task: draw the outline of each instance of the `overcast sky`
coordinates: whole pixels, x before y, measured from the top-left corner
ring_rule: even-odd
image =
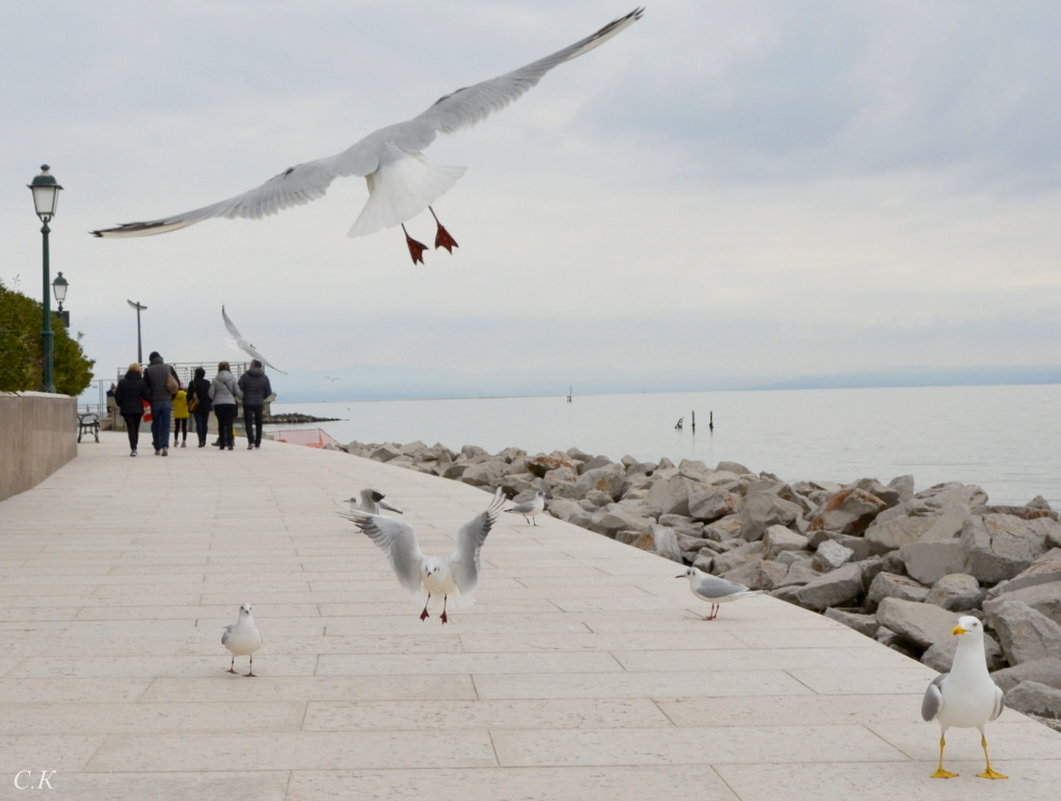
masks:
[[[292,164],[339,152],[374,129],[415,116],[442,94],[513,69],[572,43],[633,7],[614,0],[443,0],[63,1],[6,4],[0,35],[0,219],[5,243],[0,279],[36,298],[40,293],[40,233],[26,185],[46,161],[64,189],[52,228],[52,267],[69,279],[71,322],[104,379],[135,358],[135,314],[126,299],[143,302],[144,347],[177,362],[241,358],[226,342],[221,305],[258,349],[290,376],[273,375],[282,398],[492,394],[701,388],[876,368],[1061,364],[1061,48],[1061,4],[1051,0],[1010,3],[948,0],[654,0],[641,21],[595,51],[555,69],[523,98],[478,126],[438,140],[426,153],[436,163],[466,165],[469,171],[435,207],[460,249],[428,252],[425,266],[412,266],[399,228],[352,240],[345,235],[368,194],[363,179],[338,179],[323,199],[262,221],[215,220],[162,236],[115,240],[90,238],[88,230],[185,211],[249,189]],[[435,226],[426,212],[409,223],[410,234],[431,243]]]

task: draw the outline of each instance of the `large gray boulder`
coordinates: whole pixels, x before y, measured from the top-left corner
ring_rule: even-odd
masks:
[[[1021,601],[1013,600],[1006,600],[992,607],[986,618],[986,622],[997,634],[1007,659],[1011,665],[1047,657],[1061,657],[1061,626]]]
[[[997,596],[983,603],[983,608],[986,613],[990,614],[1002,603],[1008,600],[1019,600],[1056,623],[1061,624],[1061,580],[1053,582],[1020,587],[1011,591],[1008,589]]]
[[[617,532],[624,530],[635,531],[639,534],[650,534],[651,528],[655,521],[638,502],[631,502],[626,501],[612,504],[592,514],[589,528],[594,531],[614,537]]]
[[[770,490],[776,486],[769,482],[758,482],[750,487],[739,515],[742,523],[740,534],[745,540],[752,541],[760,539],[768,528],[773,525],[788,526],[802,517],[802,511],[797,504],[783,499]]]
[[[862,561],[876,554],[870,545],[863,537],[822,530],[811,532],[807,536],[807,544],[810,549],[817,550],[821,543],[827,540],[831,540],[853,551],[852,561]]]
[[[766,559],[773,559],[785,551],[799,551],[805,549],[808,543],[807,537],[784,526],[778,525],[771,525],[765,532],[763,539],[766,549]]]
[[[973,515],[964,525],[960,539],[965,556],[964,572],[974,575],[983,584],[994,584],[1014,577],[1027,568],[1046,551],[1047,529],[1058,524],[1046,518],[1026,520],[1007,514]]]
[[[1014,687],[1005,697],[1006,705],[1020,712],[1056,720],[1061,719],[1061,690],[1035,681],[1023,681]]]
[[[934,583],[927,595],[923,600],[953,612],[962,612],[974,609],[979,606],[983,599],[986,591],[981,587],[975,577],[965,573],[952,573],[943,576]]]
[[[960,541],[956,539],[923,541],[922,540],[905,545],[900,548],[899,553],[907,573],[924,584],[931,585],[947,574],[963,572],[966,561],[966,555]]]
[[[577,491],[585,494],[592,490],[598,490],[606,493],[616,501],[622,499],[622,492],[626,479],[626,472],[621,464],[609,463],[605,465],[584,471],[575,482]]]
[[[847,487],[830,496],[824,505],[812,518],[809,525],[809,531],[825,530],[854,535],[862,534],[874,519],[887,505],[884,501],[872,494],[856,487]]]
[[[777,562],[757,558],[722,574],[722,578],[742,584],[752,589],[772,590],[776,588],[785,577],[788,571],[788,567]]]
[[[824,572],[833,570],[852,560],[854,554],[853,550],[844,546],[833,540],[827,539],[820,543],[813,558],[814,565]]]
[[[911,578],[884,571],[877,574],[870,583],[866,596],[864,605],[867,610],[871,611],[876,609],[882,600],[886,598],[898,598],[903,600],[920,602],[925,600],[929,592],[928,588]]]
[[[824,612],[825,617],[839,622],[851,628],[868,637],[873,638],[879,626],[874,615],[859,613],[837,608],[827,608]]]
[[[881,625],[923,648],[945,640],[952,636],[953,629],[957,623],[958,615],[931,604],[894,598],[883,598],[877,608],[876,617]]]
[[[587,511],[575,500],[564,498],[554,498],[547,501],[547,510],[553,516],[564,521],[583,528],[589,528],[592,521],[592,515]]]
[[[863,591],[862,575],[859,566],[854,563],[849,563],[827,573],[820,575],[797,590],[794,595],[797,603],[805,608],[820,611],[830,607],[844,605],[856,599]]]
[[[474,463],[469,465],[460,477],[462,482],[478,487],[491,488],[499,486],[502,480],[505,464],[502,460],[491,460]]]
[[[761,541],[746,542],[719,555],[714,558],[713,570],[718,575],[722,575],[748,563],[762,560],[765,549]]]
[[[917,516],[898,516],[885,520],[881,514],[873,524],[866,529],[864,538],[876,554],[883,554],[920,540],[922,534],[932,526],[933,521],[931,517]]]
[[[688,499],[688,515],[694,519],[710,523],[728,515],[736,514],[740,510],[744,497],[729,489],[696,484],[689,488]]]
[[[1032,565],[1009,580],[1000,583],[991,589],[989,596],[994,597],[1002,594],[1034,585],[1055,583],[1061,585],[1061,548],[1054,547],[1035,560]]]
[[[694,483],[684,476],[679,474],[655,481],[649,489],[646,499],[657,511],[660,515],[667,514],[690,515],[689,500],[690,486]]]
[[[651,526],[651,533],[654,549],[657,554],[663,557],[679,563],[683,562],[681,550],[678,545],[676,532],[672,529],[668,527],[656,524]]]
[[[1037,659],[1031,660],[993,672],[992,677],[1003,691],[1007,692],[1022,681],[1031,680],[1051,686],[1057,689],[1061,689],[1061,658],[1055,657],[1044,657]]]

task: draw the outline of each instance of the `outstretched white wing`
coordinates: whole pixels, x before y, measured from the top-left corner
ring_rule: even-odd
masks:
[[[286,375],[285,371],[281,370],[271,363],[249,342],[244,338],[229,317],[223,304],[222,309],[222,315],[226,328],[241,349],[253,358],[261,361],[263,365]]]
[[[340,511],[338,514],[354,523],[387,555],[395,574],[403,588],[412,593],[420,592],[423,573],[422,568],[424,556],[420,549],[413,528],[405,521],[390,517],[374,515],[358,511]]]
[[[458,533],[456,549],[450,558],[451,569],[458,588],[462,594],[470,593],[477,584],[479,561],[479,553],[482,545],[501,513],[506,500],[501,489],[498,487],[487,509],[465,524]]]
[[[335,177],[367,176],[370,198],[351,230],[350,236],[360,236],[402,223],[425,209],[453,186],[465,168],[429,164],[420,154],[441,133],[450,133],[472,125],[508,105],[536,84],[550,70],[593,49],[619,33],[641,17],[644,9],[638,8],[583,39],[544,58],[494,78],[451,92],[414,118],[375,131],[341,153],[291,166],[254,189],[197,209],[149,221],[127,223],[90,232],[97,237],[127,237],[151,235],[177,230],[207,219],[220,217],[258,219],[323,197]]]

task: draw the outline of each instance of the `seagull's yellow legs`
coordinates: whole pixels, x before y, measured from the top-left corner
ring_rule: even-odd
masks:
[[[943,765],[943,755],[945,744],[945,739],[941,734],[940,743],[939,761],[937,771],[931,775],[932,778],[951,778],[960,775],[944,770]]]
[[[981,743],[984,753],[986,766],[984,771],[978,774],[978,777],[992,779],[1005,779],[1009,777],[995,771],[991,767],[988,753],[986,737],[983,733],[982,736]]]

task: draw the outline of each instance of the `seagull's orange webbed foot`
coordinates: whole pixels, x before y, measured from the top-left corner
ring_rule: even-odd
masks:
[[[420,242],[411,238],[408,234],[403,223],[402,230],[405,235],[406,241],[413,263],[424,263],[423,253],[428,247]]]
[[[459,246],[455,239],[454,239],[440,222],[432,208],[429,206],[429,210],[435,220],[437,227],[435,242],[435,249],[442,247],[446,249],[449,253],[452,253],[452,249]]]

